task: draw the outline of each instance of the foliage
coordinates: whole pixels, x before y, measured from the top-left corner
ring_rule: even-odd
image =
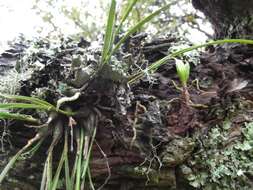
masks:
[[[48,36],[64,36],[67,31],[68,35],[79,33],[81,37],[84,36],[88,39],[97,39],[97,37],[101,37],[100,32],[104,26],[104,20],[107,7],[109,3],[100,0],[96,1],[99,2],[98,4],[92,3],[88,0],[74,1],[61,0],[63,1],[46,0],[44,1],[38,0],[33,0],[33,8],[36,13],[40,16],[45,23],[47,27],[41,27],[40,31],[43,33],[48,33]],[[44,31],[47,29],[48,31]]]
[[[69,115],[69,116],[74,115],[74,113],[58,109],[54,106],[51,104],[43,100],[41,100],[37,98],[24,96],[12,95],[0,94],[0,97],[7,99],[18,101],[28,102],[30,103],[15,103],[9,102],[11,103],[6,103],[0,104],[0,109],[28,109],[45,110],[49,112],[55,111],[56,112],[60,112],[58,113]],[[29,115],[19,114],[14,114],[6,112],[1,112],[0,118],[7,119],[26,120],[26,118],[28,122],[35,122],[36,120]]]
[[[252,170],[253,172],[253,122],[245,123],[242,129],[242,138],[237,138],[231,141],[231,124],[229,121],[225,121],[223,126],[217,126],[211,129],[207,136],[201,139],[201,143],[202,151],[196,153],[189,163],[190,169],[190,173],[188,170],[187,178],[192,186],[196,188],[200,188],[206,190],[213,189],[228,190],[243,189],[247,190],[252,189],[252,185],[249,178],[253,175]],[[188,167],[184,166],[181,168],[186,171]]]
[[[104,1],[98,0],[99,4],[91,3],[87,0],[82,0],[69,4],[67,0],[59,1],[48,0],[44,1],[38,0],[34,0],[33,7],[37,14],[41,16],[45,23],[48,23],[52,28],[50,33],[60,34],[64,35],[64,30],[63,23],[58,21],[60,16],[68,25],[75,29],[75,33],[79,33],[87,39],[96,40],[100,37],[102,37],[100,32],[104,26],[105,13],[109,6],[109,1]],[[138,31],[142,30],[146,31],[155,36],[159,34],[165,35],[169,33],[176,33],[185,36],[190,36],[190,33],[197,32],[201,33],[210,38],[211,36],[205,29],[207,24],[207,20],[199,12],[194,9],[188,0],[176,1],[176,4],[170,7],[166,12],[150,22],[149,26],[142,26]],[[129,9],[129,3],[136,1],[136,5],[131,12],[124,24],[119,31],[120,33],[125,31],[131,26],[136,24],[156,9],[168,3],[166,0],[142,0],[140,1],[118,0],[117,3],[122,11],[119,16],[123,21]],[[96,9],[96,11],[92,10]]]
[[[106,29],[105,39],[102,54],[102,60],[101,64],[103,65],[109,62],[110,62],[112,55],[118,51],[123,44],[130,36],[136,32],[145,24],[149,22],[156,16],[160,14],[161,12],[166,10],[174,4],[176,2],[173,2],[162,7],[158,9],[152,13],[142,19],[136,24],[128,29],[114,46],[114,37],[120,35],[116,32],[119,32],[121,27],[131,11],[132,7],[133,8],[137,1],[133,1],[132,3],[129,3],[127,10],[128,10],[125,14],[118,27],[114,28],[115,24],[114,24],[116,16],[115,8],[116,4],[117,3],[113,0],[112,0],[111,7],[109,13]]]
[[[171,59],[178,57],[176,56],[180,56],[184,55],[184,54],[195,50],[198,49],[212,45],[216,45],[228,43],[236,43],[245,44],[249,44],[253,45],[253,40],[241,39],[224,39],[222,40],[210,41],[206,43],[198,45],[196,45],[186,48],[182,49],[172,53],[157,61],[149,65],[145,70],[139,71],[136,73],[129,76],[129,82],[130,84],[143,77],[147,71],[148,72],[152,73],[154,72],[161,66],[165,64]]]

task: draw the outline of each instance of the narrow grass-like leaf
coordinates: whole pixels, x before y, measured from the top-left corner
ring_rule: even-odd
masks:
[[[88,167],[88,172],[87,170],[88,175],[89,183],[92,190],[95,190],[94,184],[93,183],[91,174],[90,167]]]
[[[0,119],[11,119],[25,121],[35,123],[39,123],[39,121],[31,116],[29,115],[15,113],[1,112],[0,113]]]
[[[0,94],[0,97],[7,99],[15,100],[20,101],[25,101],[30,102],[34,104],[49,106],[55,107],[53,105],[43,100],[33,97],[24,96],[16,95]]]
[[[20,157],[21,153],[22,152],[18,152],[8,163],[2,172],[1,171],[0,178],[0,184],[1,184],[3,180],[6,176],[8,172],[13,166],[18,158]]]
[[[75,158],[75,160],[71,175],[71,181],[73,185],[75,180],[77,168],[78,162],[78,153],[77,151]],[[79,150],[79,147],[76,149]],[[77,141],[78,143],[78,140]]]
[[[37,139],[35,135],[35,138],[34,138],[28,142],[25,146],[16,153],[7,164],[3,170],[1,171],[0,178],[0,187],[1,185],[1,184],[3,180],[6,176],[10,169],[13,167],[17,160],[21,155],[21,154],[34,144],[38,139]]]
[[[82,175],[82,179],[85,180],[86,175],[89,164],[91,153],[95,138],[96,134],[96,128],[95,126],[93,133],[89,148],[87,156],[87,159],[84,161]]]
[[[65,169],[64,167],[65,171],[65,182],[66,190],[72,190],[73,185],[72,181],[70,177],[70,171],[68,157],[67,155],[65,158],[65,165],[64,163]]]
[[[67,134],[65,131],[64,144],[64,149],[63,149],[61,157],[56,171],[55,175],[53,179],[52,186],[51,190],[56,190],[57,188],[58,182],[59,184],[59,179],[62,168],[67,155],[68,149],[67,142],[68,138],[67,140]]]
[[[107,23],[105,36],[103,48],[102,55],[102,64],[106,63],[104,62],[106,57],[110,51],[113,43],[114,42],[113,38],[114,34],[114,28],[116,16],[116,2],[115,0],[111,0],[111,4],[108,17]]]
[[[137,0],[129,0],[128,3],[128,4],[124,13],[123,14],[119,24],[117,28],[116,29],[115,35],[119,35],[118,34],[123,24],[128,17],[133,8],[137,2]]]
[[[178,1],[176,1],[172,2],[172,3],[162,7],[162,8],[159,9],[154,12],[143,19],[134,26],[128,30],[115,46],[109,55],[107,56],[106,61],[106,62],[110,60],[110,59],[113,54],[114,53],[120,48],[123,43],[127,40],[129,36],[133,34],[145,24],[149,22],[152,19],[163,11],[167,9],[171,6],[177,2]]]
[[[32,109],[41,109],[50,111],[51,110],[61,113],[65,115],[71,116],[75,115],[75,113],[70,111],[66,111],[59,109],[58,109],[53,105],[43,100],[37,99],[39,98],[30,97],[15,95],[0,94],[0,98],[1,97],[12,100],[21,101],[31,102],[33,104],[23,103],[12,103],[0,104],[0,110],[1,108],[6,109],[15,108]]]
[[[22,153],[22,157],[27,157],[27,156],[31,157],[35,154],[42,144],[44,140],[44,139],[43,137],[40,141],[29,150],[26,152]]]
[[[81,143],[80,136],[80,130],[78,129],[74,131],[76,132],[75,134],[75,138],[77,143],[76,144],[76,151],[77,149],[75,156],[75,160],[74,165],[72,169],[71,176],[71,181],[74,187],[76,174],[77,169],[79,154],[78,150],[80,150],[80,141]]]
[[[46,186],[47,188],[45,189],[51,189],[52,185],[52,154],[54,153],[50,152],[49,151],[48,156],[46,161],[47,163],[47,177],[45,178],[47,178],[46,182],[47,180]]]
[[[3,171],[1,172],[0,177],[0,184],[1,184],[3,180],[6,176],[8,172],[13,166],[18,158],[19,158],[22,153],[22,151],[18,151],[20,152],[16,153],[16,155],[14,155],[5,167]]]
[[[80,130],[80,146],[79,148],[81,149],[77,150],[78,152],[78,161],[77,165],[76,178],[75,190],[80,190],[81,184],[81,180],[82,166],[81,168],[82,164],[82,160],[83,156],[82,153],[84,141],[84,130],[82,127]]]
[[[3,103],[5,104],[0,103],[0,109],[15,109],[19,108],[26,109],[37,109],[50,110],[52,107],[44,105],[33,104],[21,103]]]
[[[225,39],[223,40],[219,40],[208,42],[204,44],[192,46],[193,47],[186,48],[173,53],[152,64],[148,67],[148,70],[155,70],[159,67],[164,64],[169,60],[172,58],[182,55],[187,52],[193,51],[193,50],[201,48],[212,45],[216,45],[228,43],[234,43],[249,44],[253,45],[253,40],[239,39]]]
[[[211,41],[204,44],[192,46],[193,47],[186,48],[173,53],[151,64],[147,69],[147,71],[152,72],[153,72],[157,69],[162,65],[166,64],[169,60],[178,56],[182,55],[187,52],[193,51],[193,50],[201,48],[212,45],[216,45],[228,43],[236,43],[245,44],[249,44],[253,45],[253,40],[241,39],[225,39],[221,40]],[[130,84],[141,78],[145,75],[145,72],[141,71],[131,76],[130,75],[128,82]]]
[[[68,158],[68,130],[65,130],[65,137],[64,139],[65,143],[64,147],[65,149],[64,154],[65,152],[64,157],[64,162],[65,178],[65,182],[66,190],[72,190],[73,184],[70,177],[69,161]]]
[[[45,163],[42,176],[41,185],[40,186],[40,190],[45,190],[46,186],[47,174],[47,163]]]

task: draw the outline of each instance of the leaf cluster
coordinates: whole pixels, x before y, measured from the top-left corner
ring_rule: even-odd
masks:
[[[39,123],[39,121],[31,116],[32,115],[28,115],[17,113],[13,113],[4,111],[4,110],[23,109],[27,109],[44,110],[48,112],[53,111],[61,113],[69,116],[75,114],[72,112],[66,111],[58,109],[53,105],[43,100],[33,97],[22,96],[18,95],[14,95],[0,94],[0,98],[8,99],[12,101],[18,101],[20,102],[16,102],[0,103],[0,109],[3,109],[0,113],[0,119],[10,119],[27,121],[28,122]]]

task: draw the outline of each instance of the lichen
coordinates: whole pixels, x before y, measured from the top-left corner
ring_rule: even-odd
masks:
[[[200,188],[205,190],[214,189],[228,190],[235,189],[240,189],[247,190],[252,189],[253,185],[250,179],[253,174],[253,122],[245,123],[242,128],[236,129],[240,131],[233,131],[242,135],[239,135],[235,138],[232,139],[231,130],[231,124],[228,120],[221,126],[217,126],[211,129],[208,135],[200,140],[201,151],[197,152],[189,162],[181,167],[181,171],[185,176],[191,185],[196,188]]]

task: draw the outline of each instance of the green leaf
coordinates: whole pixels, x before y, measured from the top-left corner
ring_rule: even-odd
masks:
[[[52,107],[44,105],[33,104],[21,103],[3,103],[5,104],[0,103],[0,109],[15,109],[19,108],[26,109],[39,109],[50,110]]]
[[[175,60],[177,73],[183,86],[185,87],[187,86],[187,82],[189,77],[190,70],[190,66],[188,62],[185,64],[184,65],[183,61],[176,59]]]
[[[82,179],[84,179],[85,181],[87,171],[89,164],[91,153],[95,138],[96,134],[96,130],[97,130],[95,127],[94,129],[91,142],[90,141],[90,146],[88,151],[87,158],[84,162],[83,167],[82,175]]]
[[[90,187],[92,190],[95,190],[94,184],[93,183],[91,174],[90,169],[89,167],[87,172],[88,174],[88,176]]]
[[[66,160],[68,149],[67,143],[68,139],[67,137],[67,133],[65,133],[64,144],[64,149],[63,149],[61,157],[57,168],[56,173],[53,179],[52,186],[51,190],[56,190],[57,188],[58,182],[59,184],[59,179],[62,168],[65,160]]]
[[[45,101],[34,97],[22,96],[16,95],[0,94],[0,97],[7,99],[18,101],[23,101],[30,102],[33,104],[19,103],[12,103],[0,104],[0,110],[1,108],[6,109],[15,108],[32,109],[37,109],[52,110],[56,111],[68,116],[75,115],[75,113],[70,111],[66,111],[58,109],[53,105]]]
[[[64,145],[64,151],[63,149],[64,155],[64,164],[65,178],[65,182],[66,190],[72,190],[73,184],[70,177],[70,170],[69,166],[68,153],[68,130],[65,130]]]
[[[48,185],[45,185],[49,188],[47,189],[51,189],[52,185],[52,162],[53,156],[52,154],[54,153],[50,152],[49,151],[48,156],[46,162],[47,167],[46,171],[47,171],[46,177],[47,181],[46,179],[47,183],[46,184]]]
[[[102,64],[106,63],[105,62],[105,59],[108,54],[110,51],[114,42],[114,28],[116,16],[116,2],[117,1],[113,0],[111,2],[110,11],[109,9],[109,14],[107,22],[105,37],[104,42],[102,54]]]
[[[40,141],[29,150],[21,154],[23,155],[20,156],[25,157],[29,157],[30,158],[35,154],[42,144],[44,140],[44,139],[43,137]]]
[[[172,5],[176,3],[176,1],[172,2],[172,3],[165,6],[157,10],[153,13],[149,15],[143,19],[134,26],[128,30],[115,46],[109,55],[106,59],[106,62],[110,60],[111,57],[121,46],[128,38],[131,35],[140,29],[143,25],[147,23],[152,19],[163,11],[167,9]]]
[[[43,100],[33,97],[24,96],[16,95],[0,94],[0,97],[7,99],[9,99],[19,101],[25,101],[30,102],[34,104],[47,106],[51,106],[54,107],[53,105]]]
[[[0,119],[9,119],[20,120],[29,122],[38,123],[39,123],[39,121],[31,116],[29,115],[15,113],[1,112],[0,113]]]
[[[84,130],[82,127],[80,130],[79,148],[81,149],[77,150],[78,151],[77,155],[78,153],[78,159],[76,171],[76,179],[75,190],[80,190],[81,182],[81,175],[82,169],[81,165],[82,167],[83,158],[83,154],[82,154],[84,142]]]
[[[47,163],[44,164],[43,174],[42,172],[42,177],[41,181],[40,190],[44,190],[46,186],[47,176]]]
[[[125,12],[124,12],[119,25],[116,30],[115,34],[116,36],[119,32],[124,22],[128,17],[133,8],[137,2],[137,0],[129,0],[128,3],[127,7],[126,8]]]
[[[68,157],[66,154],[65,158],[66,156],[65,161],[65,165],[64,163],[65,168],[64,166],[65,172],[65,180],[66,190],[72,190],[73,188],[72,189],[73,184],[70,177],[70,173],[69,164]]]
[[[13,166],[22,153],[22,151],[18,151],[20,152],[16,153],[16,155],[14,155],[5,167],[1,172],[0,177],[0,184],[1,184],[3,180],[6,176],[9,171]]]
[[[14,165],[19,158],[22,154],[23,153],[34,144],[37,140],[33,140],[35,141],[30,141],[21,149],[13,156],[1,172],[0,175],[0,187],[1,185],[1,184],[4,179],[7,175],[9,171]]]
[[[167,63],[171,59],[184,54],[185,53],[201,48],[212,45],[216,45],[228,43],[236,43],[245,44],[249,44],[253,45],[253,40],[241,39],[225,39],[221,40],[211,41],[204,44],[192,46],[193,47],[185,48],[183,49],[175,52],[153,63],[146,69],[144,70],[146,71],[153,72],[161,66]],[[131,76],[130,76],[128,82],[130,84],[139,79],[145,75],[145,72],[141,71]]]

